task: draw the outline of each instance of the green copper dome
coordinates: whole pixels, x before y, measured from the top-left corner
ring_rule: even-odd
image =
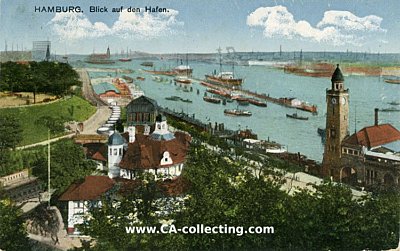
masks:
[[[108,145],[122,145],[126,142],[124,138],[117,132],[113,133],[109,138],[108,141]]]

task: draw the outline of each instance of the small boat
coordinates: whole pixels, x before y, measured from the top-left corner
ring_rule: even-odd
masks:
[[[299,115],[296,113],[292,113],[294,114],[286,114],[286,117],[300,120],[308,120],[308,117],[297,116]]]
[[[393,101],[391,102],[387,103],[394,106],[400,105],[400,102]]]
[[[264,102],[257,100],[258,99],[249,98],[248,101],[249,103],[257,106],[263,107],[267,107],[267,104]]]
[[[133,60],[130,58],[119,58],[118,60],[121,62],[129,62]]]
[[[384,79],[384,80],[386,83],[395,84],[400,84],[400,79]]]
[[[204,95],[203,100],[207,102],[220,104],[222,100],[218,98],[214,97],[205,96]]]
[[[181,99],[182,102],[191,103],[192,103],[192,100],[188,99]]]
[[[378,111],[385,112],[400,112],[400,109],[396,108],[383,108],[385,109],[381,109]]]
[[[186,84],[190,84],[191,82],[192,81],[188,78],[183,76],[179,76],[175,78],[174,77],[174,81],[178,83]]]
[[[176,101],[182,100],[180,97],[176,96],[172,96],[164,98],[167,100]]]
[[[132,78],[128,76],[124,75],[121,77],[125,80],[126,80],[127,83],[133,83],[133,78]]]
[[[252,116],[252,113],[251,112],[246,110],[232,109],[225,109],[224,112],[225,115],[242,116]]]
[[[147,67],[153,67],[154,63],[153,65],[153,62],[142,62],[141,65]]]
[[[143,77],[139,76],[135,78],[138,80],[143,81],[146,79]]]

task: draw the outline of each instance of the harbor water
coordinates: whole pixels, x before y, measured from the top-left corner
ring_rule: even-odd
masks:
[[[78,67],[99,68],[111,68],[130,69],[135,72],[129,74],[125,74],[135,79],[139,76],[144,77],[144,81],[137,80],[133,81],[144,91],[145,95],[156,100],[159,105],[173,109],[178,112],[182,111],[189,114],[195,114],[195,117],[206,123],[224,123],[226,128],[234,130],[250,128],[257,134],[259,139],[269,139],[285,145],[290,152],[299,152],[316,161],[321,161],[324,147],[317,132],[317,128],[325,128],[326,100],[325,96],[327,88],[331,86],[330,78],[317,78],[293,75],[284,73],[282,69],[273,68],[264,66],[235,66],[235,77],[240,77],[244,79],[243,88],[259,93],[265,93],[273,97],[294,97],[318,106],[318,114],[316,115],[271,103],[266,108],[252,105],[241,107],[252,112],[252,117],[233,117],[224,115],[223,110],[237,108],[237,103],[217,104],[204,102],[202,98],[207,89],[196,80],[190,85],[193,90],[186,91],[174,83],[173,77],[161,76],[161,80],[154,81],[154,75],[143,71],[146,67],[139,65],[144,61],[134,60],[130,62],[117,62],[112,65],[90,65],[80,62],[72,64]],[[345,88],[349,89],[350,104],[349,115],[349,130],[350,134],[374,123],[374,108],[384,109],[391,108],[400,109],[400,106],[390,105],[389,102],[400,102],[400,85],[390,84],[385,83],[382,78],[373,76],[345,76]],[[189,65],[193,70],[193,79],[204,79],[204,74],[209,74],[214,70],[219,71],[219,64],[215,64],[189,61]],[[400,130],[400,112],[379,112],[379,123],[389,123]],[[169,69],[176,66],[176,62],[170,61],[153,61],[155,69]],[[110,75],[114,77],[118,74],[114,71],[106,72],[89,72],[91,78]],[[308,120],[304,121],[287,118],[286,114],[296,113],[300,116],[308,116]],[[180,101],[166,100],[168,96],[178,96],[184,99],[189,99],[194,102],[190,103]],[[223,65],[223,71],[232,71],[232,66]]]

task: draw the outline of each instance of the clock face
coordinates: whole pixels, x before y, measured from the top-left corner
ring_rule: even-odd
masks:
[[[332,98],[332,101],[331,99],[332,104],[336,104],[337,102],[336,98]]]
[[[344,97],[342,97],[341,102],[343,105],[346,104],[346,98]]]

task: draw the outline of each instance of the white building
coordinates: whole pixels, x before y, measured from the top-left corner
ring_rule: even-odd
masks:
[[[115,182],[107,176],[87,176],[84,181],[72,184],[61,196],[58,200],[67,202],[68,206],[68,223],[67,230],[68,234],[79,234],[79,230],[77,229],[77,225],[82,224],[84,220],[85,214],[89,209],[90,206],[98,206],[101,196],[106,195],[114,186]]]

